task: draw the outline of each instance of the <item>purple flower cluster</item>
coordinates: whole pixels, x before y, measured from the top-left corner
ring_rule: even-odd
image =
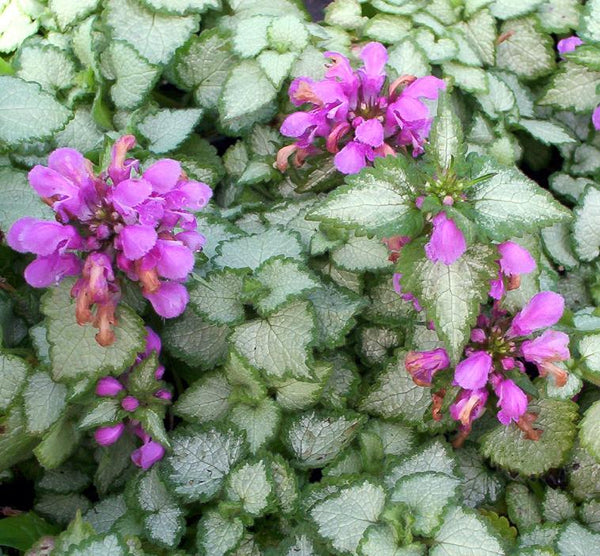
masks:
[[[136,145],[132,135],[119,138],[113,146],[111,160],[107,171],[94,175],[91,162],[74,149],[60,148],[50,154],[47,167],[38,165],[29,172],[29,180],[33,188],[56,213],[56,223],[23,217],[13,225],[7,236],[8,244],[17,251],[34,253],[38,257],[25,269],[25,279],[32,286],[41,288],[56,284],[66,276],[80,276],[71,293],[76,299],[76,317],[79,324],[92,323],[100,330],[96,337],[99,344],[106,346],[114,343],[115,308],[121,296],[120,278],[118,272],[141,285],[143,294],[151,303],[158,314],[167,318],[178,316],[185,310],[189,295],[183,283],[194,266],[194,253],[203,247],[205,238],[196,231],[196,220],[191,212],[205,207],[212,195],[210,187],[203,183],[187,179],[178,161],[162,158],[140,174],[139,160],[127,157],[127,152]]]
[[[554,292],[547,291],[536,294],[523,309],[512,319],[495,303],[490,316],[480,314],[476,327],[472,331],[470,341],[465,350],[465,358],[455,366],[453,384],[461,388],[450,409],[451,416],[459,422],[462,433],[469,433],[473,421],[481,416],[491,390],[497,396],[498,420],[505,425],[515,422],[533,438],[540,433],[531,429],[531,419],[525,418],[529,400],[523,390],[505,373],[513,371],[525,373],[525,362],[535,364],[541,377],[551,375],[557,386],[565,386],[568,376],[567,371],[555,364],[569,359],[569,337],[564,333],[548,329],[534,339],[529,336],[558,322],[564,312],[564,299]],[[404,365],[417,385],[431,386],[435,373],[450,366],[450,361],[446,352],[442,347],[434,350],[421,352],[409,352]]]
[[[171,393],[161,386],[160,380],[162,379],[165,369],[162,365],[158,366],[154,373],[154,377],[157,381],[156,388],[150,399],[142,400],[128,393],[127,386],[131,376],[136,372],[138,366],[154,352],[158,355],[162,346],[159,336],[147,326],[146,350],[139,354],[134,365],[119,377],[106,376],[99,380],[96,387],[96,394],[101,397],[119,398],[123,417],[120,423],[99,428],[95,431],[94,436],[97,443],[102,446],[107,446],[116,442],[126,429],[141,439],[143,443],[141,447],[133,451],[131,458],[135,465],[145,470],[149,468],[163,457],[165,450],[161,444],[153,440],[135,417],[136,410],[153,404],[158,405],[171,402]]]
[[[311,105],[310,110],[294,112],[285,118],[280,130],[283,135],[295,138],[297,142],[281,149],[277,157],[277,167],[284,172],[288,165],[288,158],[295,153],[295,165],[300,166],[307,156],[320,152],[315,145],[317,138],[323,138],[327,151],[335,155],[334,162],[338,170],[346,175],[356,173],[376,158],[395,154],[398,148],[412,146],[413,157],[423,153],[423,145],[430,131],[432,120],[429,108],[423,99],[436,100],[440,90],[445,88],[445,82],[433,76],[418,78],[411,76],[402,76],[389,85],[385,92],[387,52],[382,43],[370,42],[361,49],[360,56],[364,65],[359,70],[353,70],[348,59],[338,52],[326,52],[325,56],[331,59],[325,78],[317,82],[305,76],[295,79],[289,89],[290,100],[296,107],[307,103]]]
[[[557,44],[557,49],[562,59],[562,55],[573,51],[580,45],[584,44],[580,38],[576,36],[571,36],[560,40]],[[600,104],[595,109],[592,114],[592,122],[596,130],[600,130]]]

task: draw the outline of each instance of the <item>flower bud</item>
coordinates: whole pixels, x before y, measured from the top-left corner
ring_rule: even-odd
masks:
[[[110,445],[114,443],[119,439],[125,428],[125,426],[123,423],[119,423],[119,424],[112,426],[101,427],[94,432],[94,437],[97,443],[102,446],[106,446]]]
[[[107,397],[114,397],[124,388],[122,384],[115,377],[107,376],[100,379],[97,384],[95,392],[98,396]]]
[[[138,400],[138,399],[133,396],[126,396],[121,402],[121,406],[125,411],[132,412],[136,410],[139,406],[140,404]]]

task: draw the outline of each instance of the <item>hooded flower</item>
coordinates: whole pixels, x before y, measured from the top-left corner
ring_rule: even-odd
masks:
[[[488,398],[488,393],[486,389],[478,389],[476,390],[462,390],[450,407],[450,413],[453,419],[460,422],[463,429],[470,430],[473,422],[481,416],[485,410],[485,405]]]
[[[403,76],[385,91],[387,52],[383,44],[372,42],[364,46],[359,55],[364,65],[354,72],[347,57],[335,52],[326,52],[325,56],[331,60],[324,80],[316,81],[306,77],[299,77],[292,82],[289,89],[290,100],[296,107],[307,103],[311,105],[310,111],[291,113],[282,124],[280,130],[283,135],[295,138],[297,142],[281,149],[277,157],[277,166],[282,171],[286,170],[289,156],[295,154],[295,163],[298,167],[308,155],[320,152],[315,143],[322,137],[326,150],[335,155],[334,162],[338,170],[346,175],[356,173],[376,158],[394,154],[399,147],[412,146],[414,157],[421,153],[430,128],[432,119],[429,109],[422,99],[436,100],[445,83],[441,80],[431,76],[417,79],[412,76]]]
[[[565,385],[569,376],[566,371],[554,364],[558,362],[564,361],[570,358],[570,352],[568,347],[569,337],[564,333],[552,330],[547,330],[540,336],[532,340],[525,341],[521,346],[522,353],[525,360],[536,364],[542,376],[549,374],[553,376],[557,386],[561,387]]]
[[[135,145],[134,136],[125,136],[115,141],[108,170],[100,175],[93,175],[92,164],[74,149],[58,149],[49,156],[48,166],[35,166],[28,175],[32,187],[56,213],[57,222],[42,221],[31,218],[22,218],[14,224],[7,235],[8,245],[20,252],[30,252],[38,256],[25,270],[25,279],[33,287],[45,287],[56,284],[66,276],[81,275],[70,293],[76,298],[78,324],[92,323],[99,331],[95,339],[106,347],[114,342],[115,311],[121,296],[121,283],[125,276],[140,284],[142,293],[152,304],[157,313],[166,318],[178,316],[185,310],[188,297],[184,282],[194,266],[194,252],[202,248],[205,239],[196,230],[196,219],[192,213],[205,207],[213,193],[207,185],[187,178],[178,161],[165,158],[154,163],[139,176],[139,161],[126,155]]]
[[[440,261],[447,265],[453,264],[466,250],[466,242],[463,234],[453,221],[443,212],[439,212],[433,219],[433,229],[430,240],[425,246],[425,251],[427,258],[434,262]]]
[[[526,336],[537,330],[549,327],[557,323],[560,319],[564,311],[564,301],[563,297],[553,292],[545,291],[535,295],[529,302],[513,319],[512,324],[508,332],[508,336]]]
[[[489,295],[493,298],[497,300],[501,299],[505,292],[505,285],[503,276],[508,278],[508,289],[511,290],[518,288],[520,284],[520,275],[532,272],[536,267],[536,263],[528,250],[516,243],[508,241],[497,246],[500,257],[498,262],[499,266],[499,277],[491,282]]]
[[[455,370],[454,379],[455,384],[469,390],[476,390],[485,387],[488,381],[488,376],[492,368],[492,358],[489,353],[482,351],[475,351],[457,365]]]
[[[494,386],[494,390],[498,398],[498,406],[501,408],[497,415],[498,420],[504,425],[508,425],[512,422],[517,422],[526,412],[528,403],[526,394],[510,379],[499,380],[496,386]]]
[[[416,352],[412,351],[408,353],[405,359],[405,368],[411,375],[415,383],[420,386],[431,386],[434,374],[438,371],[447,368],[450,363],[446,350],[442,348],[438,348],[430,351]]]
[[[579,37],[575,36],[571,36],[560,40],[557,44],[557,50],[561,56],[566,53],[574,51],[577,47],[583,44],[583,41]]]

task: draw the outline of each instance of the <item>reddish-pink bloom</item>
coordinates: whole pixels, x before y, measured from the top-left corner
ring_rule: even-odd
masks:
[[[97,384],[95,392],[98,396],[107,397],[113,397],[123,390],[124,388],[121,382],[115,378],[110,376],[107,376],[100,379]]]
[[[454,375],[454,383],[468,390],[477,390],[485,387],[488,381],[488,377],[492,367],[492,358],[489,353],[482,351],[474,351],[466,358],[459,363],[456,367]]]
[[[505,425],[509,425],[512,421],[517,422],[520,418],[526,412],[528,403],[526,394],[510,379],[504,379],[499,381],[494,387],[495,392],[498,398],[498,405],[501,409],[497,415],[498,420]]]
[[[415,383],[420,386],[431,386],[434,374],[438,371],[447,368],[450,363],[446,350],[442,348],[438,348],[433,350],[418,352],[412,351],[407,354],[405,360],[405,368],[411,375]]]
[[[557,323],[560,319],[564,311],[564,300],[562,296],[550,291],[544,291],[535,295],[529,302],[513,319],[512,324],[508,332],[509,337],[522,336],[526,336],[537,330],[549,327]]]
[[[485,405],[488,398],[488,392],[485,388],[474,390],[462,390],[450,407],[450,413],[453,419],[461,422],[461,429],[470,430],[473,421],[479,418],[485,410]]]
[[[466,250],[466,241],[463,234],[453,220],[449,219],[444,212],[439,212],[433,219],[433,229],[430,240],[425,246],[425,252],[428,259],[434,262],[441,262],[447,265],[453,264]]]
[[[125,426],[122,422],[113,426],[102,427],[98,429],[94,432],[94,436],[97,443],[102,446],[106,446],[110,445],[114,443],[119,439],[125,428]]]
[[[557,49],[560,55],[570,52],[574,51],[577,47],[583,44],[583,41],[579,37],[575,36],[571,36],[560,40],[557,44]]]
[[[135,465],[145,470],[149,469],[151,467],[164,456],[165,451],[164,447],[160,444],[151,440],[150,440],[134,451],[131,455],[131,459]]]

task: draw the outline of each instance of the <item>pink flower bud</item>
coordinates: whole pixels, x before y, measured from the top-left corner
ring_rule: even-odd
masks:
[[[165,370],[164,366],[160,365],[159,365],[156,370],[155,373],[155,379],[157,380],[161,380],[164,375],[165,371]]]
[[[107,376],[100,379],[97,384],[95,391],[98,396],[107,397],[113,397],[117,395],[120,391],[124,389],[123,385],[115,377]]]
[[[154,396],[159,399],[170,401],[172,398],[172,393],[164,389],[159,389],[159,390],[155,392]]]
[[[472,342],[477,343],[484,343],[487,339],[487,337],[484,330],[480,328],[476,328],[471,331],[471,333],[470,338]]]
[[[126,396],[121,402],[121,404],[122,408],[126,411],[131,412],[135,411],[139,406],[140,404],[137,398],[136,398],[132,396]]]
[[[496,246],[501,257],[499,263],[502,272],[508,276],[529,273],[536,269],[536,263],[529,251],[515,242],[507,241]]]
[[[508,337],[522,336],[526,336],[537,330],[551,326],[557,323],[560,319],[564,310],[564,299],[558,294],[548,291],[544,291],[535,295],[529,302],[514,318],[511,326],[508,332]]]
[[[583,44],[583,41],[579,37],[575,36],[571,36],[560,40],[557,44],[557,49],[560,55],[570,52],[574,51],[577,47]]]
[[[498,382],[494,387],[495,392],[498,397],[498,405],[501,409],[497,415],[498,420],[505,425],[509,425],[512,421],[517,422],[522,415],[526,412],[528,403],[526,394],[510,379],[506,379]]]
[[[164,457],[165,450],[163,446],[156,442],[150,440],[131,454],[131,459],[135,465],[145,470],[149,469],[155,463]]]
[[[468,390],[475,390],[483,388],[487,383],[489,374],[492,368],[492,358],[489,353],[482,351],[475,351],[456,366],[454,377],[454,384],[458,385]]]
[[[453,419],[461,422],[463,428],[470,429],[472,422],[477,419],[483,414],[488,396],[488,391],[482,388],[477,390],[463,390],[457,397],[455,401],[450,407],[450,413]]]
[[[430,241],[425,246],[425,251],[427,258],[433,262],[440,261],[447,265],[454,263],[466,250],[466,241],[462,232],[458,227],[444,212],[441,212],[433,218],[433,229]]]
[[[102,446],[107,446],[112,444],[116,442],[124,431],[125,426],[123,423],[119,423],[119,424],[112,426],[101,427],[94,432],[94,437],[97,443]]]
[[[446,350],[442,348],[438,348],[433,350],[418,352],[412,351],[407,354],[405,360],[405,368],[411,375],[415,383],[420,386],[431,386],[432,382],[433,376],[437,371],[447,368],[450,363]]]

